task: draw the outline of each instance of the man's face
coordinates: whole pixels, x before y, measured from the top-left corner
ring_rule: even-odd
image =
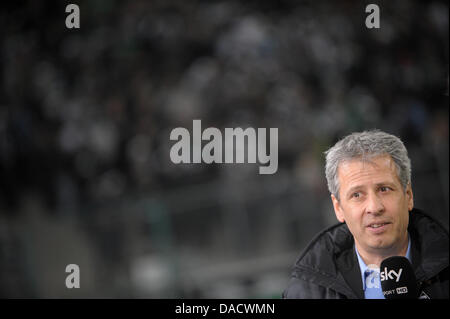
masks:
[[[409,217],[409,212],[413,207],[413,195],[410,185],[404,190],[397,175],[395,163],[389,155],[382,155],[365,162],[357,159],[341,163],[338,168],[338,175],[340,186],[339,201],[332,195],[333,206],[338,220],[346,223],[355,240],[358,250],[384,255],[399,248],[406,242]]]

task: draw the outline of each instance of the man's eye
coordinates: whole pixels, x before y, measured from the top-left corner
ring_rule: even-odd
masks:
[[[380,191],[383,192],[387,192],[389,189],[389,187],[388,187],[382,186],[384,187],[380,187]]]
[[[359,198],[360,197],[360,193],[358,192],[356,192],[352,194],[352,197],[355,198]]]

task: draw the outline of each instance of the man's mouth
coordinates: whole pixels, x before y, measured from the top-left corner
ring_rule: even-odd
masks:
[[[376,223],[371,223],[366,227],[374,234],[379,234],[384,233],[384,232],[387,228],[389,224],[392,224],[389,222],[378,222]]]
[[[387,222],[385,223],[377,223],[371,224],[367,227],[375,228],[378,228],[383,226],[389,223],[387,223]]]

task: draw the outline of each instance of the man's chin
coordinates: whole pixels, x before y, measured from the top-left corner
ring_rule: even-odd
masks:
[[[394,241],[390,240],[388,239],[390,238],[385,238],[381,239],[377,239],[370,242],[368,246],[373,250],[381,255],[382,255],[388,251],[392,250],[394,245]]]
[[[394,241],[392,237],[389,233],[386,233],[377,235],[371,234],[366,234],[365,241],[366,245],[371,248],[376,249],[383,249],[388,248],[394,244]]]

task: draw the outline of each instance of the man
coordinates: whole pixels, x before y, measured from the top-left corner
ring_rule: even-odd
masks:
[[[383,299],[379,275],[380,263],[386,258],[392,256],[404,256],[410,260],[416,276],[420,298],[449,298],[448,271],[449,234],[439,223],[423,212],[414,208],[413,195],[411,184],[411,166],[406,149],[401,140],[395,136],[375,130],[350,134],[326,152],[326,176],[335,214],[340,223],[325,230],[317,235],[300,256],[295,265],[289,285],[283,293],[283,298],[316,298],[339,299],[350,298]]]

